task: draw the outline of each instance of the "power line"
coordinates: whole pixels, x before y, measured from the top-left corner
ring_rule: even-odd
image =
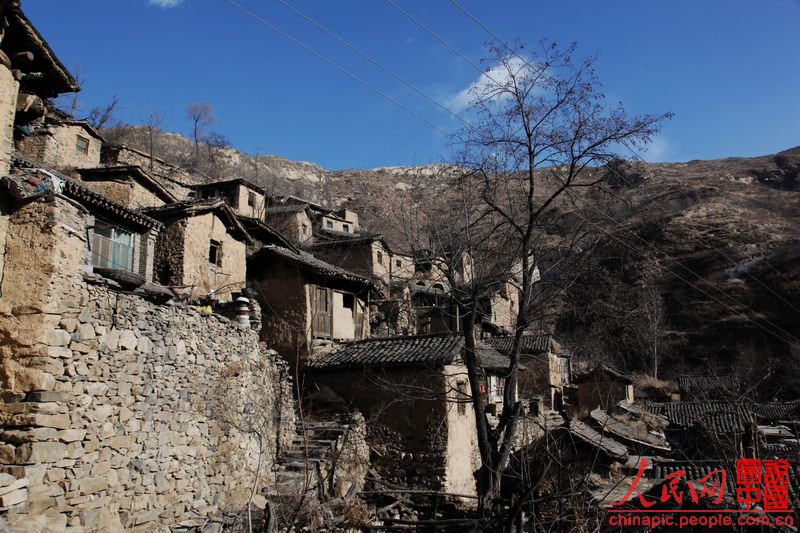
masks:
[[[784,303],[799,313],[800,309],[770,288],[769,286],[747,271],[743,273],[752,279]],[[709,244],[701,235],[697,238],[711,250],[715,251],[734,265],[738,263],[720,249]],[[626,183],[632,186],[633,184],[611,167],[608,167],[611,172]],[[670,185],[670,190],[677,191],[684,195],[687,199],[691,200],[691,197],[675,185]],[[781,276],[788,283],[792,284],[778,272],[774,267],[764,260],[767,264]],[[615,194],[621,200],[623,199]],[[632,153],[636,154],[631,150]]]
[[[777,338],[787,343],[794,342],[800,343],[800,339],[771,322],[765,319],[766,322],[777,330],[787,335],[791,342],[742,313],[690,281],[666,267],[656,264],[656,268],[663,271],[666,271],[710,298],[721,304],[734,313],[748,321],[753,323]],[[644,258],[645,254],[582,215],[577,212],[575,214],[583,220],[635,252]],[[608,215],[599,210],[588,202],[584,201],[582,202],[598,211],[606,216],[622,229],[632,234],[639,239],[644,240]],[[734,303],[752,311],[752,309],[722,292],[721,289],[715,287],[722,295],[732,300]],[[680,266],[700,279],[702,278],[673,257],[672,259]],[[663,256],[668,259],[670,258],[668,254],[662,252]],[[649,247],[654,247],[651,243]]]
[[[418,26],[436,39],[442,44],[476,69],[477,71],[486,76],[498,86],[503,86],[499,82],[490,76],[488,72],[487,72],[451,45],[441,37],[426,26],[409,13],[396,4],[393,0],[385,0],[398,11],[408,18]]]
[[[454,112],[428,94],[411,83],[388,67],[373,58],[366,53],[339,35],[329,29],[316,20],[308,16],[284,0],[277,0],[282,4],[315,26],[360,55],[417,93],[465,124],[468,127],[472,128],[472,125]]]
[[[455,0],[449,0],[452,4],[497,41],[500,43],[513,54],[527,64],[529,67],[534,68],[525,58],[520,56],[509,44],[468,11]],[[778,294],[756,277],[746,271],[744,273],[763,287],[783,302],[799,313],[800,311],[797,307]],[[735,266],[736,262],[721,250],[708,244],[701,236],[700,239],[704,244],[724,257]],[[785,281],[790,284],[792,283],[779,271],[765,259],[763,261]],[[646,161],[629,146],[626,146],[637,159],[643,162],[650,168],[650,164]],[[671,188],[678,191],[687,198],[691,200],[688,194],[673,184]],[[684,265],[678,262],[680,266],[695,275],[699,279],[703,278]],[[444,43],[458,55],[469,62],[461,53]],[[612,169],[612,172],[625,181],[630,184],[630,183]],[[387,2],[394,4],[392,0],[387,0]],[[722,294],[726,294],[720,290],[722,289],[717,288]],[[739,306],[743,304],[736,302]],[[408,16],[414,20],[410,15],[406,14]],[[614,222],[613,218],[609,217]],[[778,327],[773,324],[774,327]]]
[[[631,153],[635,159],[645,164],[649,168],[653,168],[651,164],[629,146],[625,146]],[[778,270],[764,258],[763,262],[767,265],[788,284],[792,285],[794,283],[789,280]],[[692,200],[690,196],[684,191],[679,188],[676,185],[672,185],[673,188],[685,196],[687,199]],[[717,251],[727,259],[735,265],[737,263],[718,249]],[[766,288],[768,288],[756,278],[745,271],[745,273],[760,283]],[[795,307],[791,304],[788,304],[799,312],[800,310]],[[780,299],[787,303],[785,300],[776,294]],[[723,202],[720,202],[727,207],[730,207]]]
[[[227,0],[227,2],[252,18],[263,24],[273,31],[277,33],[301,47],[318,58],[324,61],[363,85],[372,91],[388,100],[447,136],[451,135],[445,130],[411,109],[394,98],[386,94],[363,79],[317,51],[246,8],[237,3],[233,0]]]

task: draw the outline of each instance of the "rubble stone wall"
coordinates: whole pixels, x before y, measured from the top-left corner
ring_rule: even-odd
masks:
[[[167,286],[177,286],[183,284],[183,256],[186,219],[166,221],[164,227],[158,234],[154,255],[154,273],[155,281]]]
[[[11,156],[13,149],[13,133],[18,95],[19,83],[14,77],[9,68],[0,63],[0,122],[3,126],[0,132],[0,175],[7,175],[9,171],[11,163]]]
[[[293,405],[287,368],[279,359],[259,345],[257,331],[240,328],[223,317],[203,313],[191,306],[155,304],[138,295],[118,292],[113,283],[82,271],[86,253],[85,228],[91,217],[63,199],[29,204],[11,214],[9,243],[0,310],[0,385],[0,515],[9,525],[48,526],[55,530],[146,530],[157,524],[173,524],[189,518],[191,512],[205,514],[247,500],[258,455],[257,441],[210,408],[221,383],[235,376],[246,401],[248,391],[263,390],[268,398],[263,399],[264,429],[270,436],[263,451],[261,484],[270,482],[269,473],[279,445],[294,433]],[[238,406],[241,400],[233,398],[230,405]]]
[[[87,132],[85,128],[79,125],[65,124],[51,125],[44,131],[20,139],[18,146],[21,153],[49,166],[60,169],[90,168],[99,166],[102,142]],[[78,136],[88,140],[88,153],[79,152],[76,148]]]

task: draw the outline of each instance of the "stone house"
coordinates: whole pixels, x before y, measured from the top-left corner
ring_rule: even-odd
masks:
[[[272,348],[276,350],[294,365],[298,363],[305,364],[316,346],[329,345],[332,341],[360,339],[370,336],[369,303],[372,284],[369,279],[318,259],[305,251],[267,244],[247,259],[248,284],[254,291],[262,310],[262,338]]]
[[[86,168],[79,170],[81,180],[89,187],[97,190],[110,199],[134,209],[150,207],[157,207],[177,202],[178,198],[159,181],[154,178],[138,165],[127,165],[125,166]]]
[[[576,405],[570,406],[570,410],[574,412],[575,417],[582,418],[599,406],[602,410],[608,410],[619,402],[624,400],[629,403],[634,403],[634,385],[631,377],[613,368],[604,365],[600,365],[580,377],[575,378],[573,382],[577,389],[576,394]]]
[[[19,135],[16,145],[19,151],[25,156],[41,162],[46,165],[67,171],[76,169],[97,167],[100,163],[101,150],[103,139],[94,127],[84,120],[74,120],[48,116],[41,124],[31,125],[27,128],[28,134]]]
[[[25,15],[17,2],[4,2],[0,7],[0,14],[4,19],[3,37],[0,43],[0,176],[8,175],[11,165],[15,137],[30,129],[28,125],[40,123],[46,112],[46,99],[55,97],[62,93],[78,91],[79,87],[75,79],[64,66],[44,39]],[[2,195],[0,199],[0,279],[3,273],[8,223],[9,199]]]
[[[230,300],[232,293],[240,291],[246,284],[246,247],[251,238],[233,211],[224,200],[218,198],[204,201],[187,201],[144,209],[140,211],[163,223],[164,228],[159,235],[155,255],[155,278],[158,282],[192,298],[209,298],[213,300]]]
[[[91,219],[84,239],[88,251],[84,270],[97,273],[136,286],[152,281],[156,238],[162,226],[159,222],[110,199],[80,182],[15,153],[11,175],[6,182],[13,188],[12,193],[23,201],[29,201],[35,198],[45,198],[51,195],[62,195],[79,204]]]
[[[518,374],[518,383],[520,397],[527,399],[540,399],[543,409],[559,411],[563,409],[565,389],[572,383],[571,356],[562,349],[558,343],[549,334],[524,334],[521,340],[520,361],[521,367]],[[504,355],[509,356],[513,345],[513,337],[509,336],[489,338],[487,343]]]
[[[326,238],[318,240],[309,246],[308,250],[321,259],[366,277],[370,277],[376,282],[386,286],[392,277],[392,252],[386,240],[379,234],[366,235],[362,234],[348,237],[331,237],[326,235]]]
[[[349,209],[331,209],[314,202],[293,196],[274,196],[269,198],[266,214],[268,223],[299,243],[328,238],[347,237],[359,234],[360,230],[358,213]]]
[[[207,200],[217,198],[223,199],[228,206],[238,215],[264,220],[265,216],[266,194],[263,188],[243,178],[199,184],[190,186],[195,199]]]
[[[359,409],[365,416],[375,435],[385,435],[394,445],[389,447],[386,442],[374,442],[385,454],[375,466],[383,471],[384,478],[408,486],[468,495],[476,495],[475,474],[480,464],[475,433],[475,421],[466,369],[463,362],[464,342],[462,336],[455,334],[404,336],[348,342],[329,353],[320,355],[310,365],[306,381],[312,385],[306,389],[325,391],[328,397],[339,397],[348,407]],[[508,360],[488,346],[478,344],[478,358],[486,366],[508,366]],[[312,412],[315,407],[313,396],[310,400]]]
[[[251,239],[247,247],[247,257],[260,250],[264,246],[270,244],[285,247],[297,252],[297,249],[293,243],[279,231],[267,224],[261,219],[239,215],[236,215],[239,221],[249,234]]]
[[[277,230],[284,235],[295,244],[300,244],[311,242],[313,238],[313,224],[311,216],[311,209],[306,203],[290,203],[275,205],[270,203],[266,211],[266,223]]]
[[[16,176],[21,184],[34,173],[52,193],[13,202],[9,211],[5,271],[0,283],[3,311],[0,315],[0,474],[0,519],[11,530],[90,531],[150,530],[161,524],[171,525],[203,513],[214,513],[230,505],[243,505],[248,499],[253,478],[246,474],[261,461],[255,441],[211,415],[205,403],[232,371],[246,384],[264,391],[264,411],[270,414],[268,448],[262,463],[268,475],[280,442],[294,432],[291,387],[284,364],[258,345],[258,333],[187,305],[163,305],[84,269],[93,259],[91,234],[100,214],[114,215],[113,221],[157,226],[142,215],[116,205],[69,177],[38,176],[40,167],[26,167],[23,159],[6,183]]]
[[[185,185],[195,183],[201,178],[187,170],[170,164],[157,157],[153,157],[148,153],[123,144],[104,143],[101,152],[101,164],[108,167],[127,166],[137,166],[141,168],[176,197],[180,200],[186,200],[193,191]]]

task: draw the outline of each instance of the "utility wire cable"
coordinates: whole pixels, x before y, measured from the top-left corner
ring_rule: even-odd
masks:
[[[800,314],[800,309],[779,294],[748,271],[743,273],[752,279],[777,298]],[[698,240],[707,246],[707,248],[716,252],[729,261],[732,265],[736,266],[737,262],[719,248],[715,247],[706,240],[702,236],[698,236]],[[633,187],[633,184],[613,168],[609,167],[612,173],[629,185]],[[669,190],[673,190],[679,192],[684,195],[687,199],[691,200],[691,197],[674,184],[669,186]],[[791,282],[780,274],[772,265],[768,265],[774,270],[786,281],[791,284]],[[614,194],[619,199],[624,201],[621,196]],[[769,264],[765,259],[764,263]],[[741,245],[741,241],[737,241]]]
[[[790,333],[768,320],[763,320],[768,324],[777,330],[787,335],[791,342],[765,327],[741,312],[736,310],[727,303],[722,301],[702,288],[666,267],[656,264],[656,268],[671,274],[717,302],[723,305],[731,311],[751,322],[785,342],[789,343],[794,342],[800,344],[800,340]],[[645,254],[603,228],[597,224],[590,221],[580,213],[576,212],[575,214],[588,223],[597,228],[644,258]],[[642,241],[650,247],[657,251],[652,243],[649,243],[614,219],[585,200],[580,200],[581,202],[607,217],[620,228]],[[722,295],[728,298],[738,305],[755,312],[753,309],[738,301],[734,298],[726,294],[719,288],[715,287]],[[702,280],[703,278],[673,257],[671,259],[680,267]],[[661,252],[664,259],[670,259],[670,255],[665,252]]]
[[[525,58],[520,56],[510,45],[476,17],[459,4],[458,0],[449,0],[453,5],[513,54],[527,64],[529,67],[534,68]],[[800,314],[800,309],[777,293],[756,277],[746,270],[744,274],[751,278],[765,289]],[[701,236],[700,239],[709,249],[715,251],[734,265],[738,263],[720,249],[712,245]],[[652,169],[651,165],[635,151],[630,146],[626,146],[636,160],[639,160]],[[791,285],[792,283],[777,269],[764,258],[763,261],[768,266],[785,281]],[[686,198],[691,200],[691,197],[674,184],[669,187],[679,192]],[[615,174],[629,184],[628,180],[612,169]],[[691,272],[699,278],[702,278],[695,273]]]
[[[648,168],[652,169],[655,175],[656,170],[654,170],[652,165],[648,162],[639,154],[629,146],[625,146],[631,153],[637,161],[644,163]],[[785,277],[783,274],[764,258],[763,262],[767,265],[788,284],[793,285],[794,283]],[[692,200],[690,196],[684,191],[679,188],[675,185],[671,186],[684,195],[687,199]],[[735,265],[736,262],[719,250],[716,250]],[[796,311],[800,312],[800,310],[790,304]],[[761,283],[759,280],[751,275],[752,278]],[[727,207],[729,207],[725,202],[720,202]],[[748,271],[744,273],[750,275]],[[785,302],[787,303],[782,297],[781,299]]]
[[[273,31],[279,34],[340,71],[363,85],[372,91],[388,100],[445,135],[449,137],[450,133],[408,107],[394,98],[386,94],[357,75],[317,51],[243,6],[232,0],[227,0],[227,2],[252,18],[263,24]]]
[[[396,4],[393,0],[385,0],[397,10],[433,37],[450,50],[472,66],[479,72],[484,75],[485,75],[498,86],[503,85],[490,76],[488,72],[487,72],[451,45],[441,37],[430,29],[409,13]]]
[[[434,104],[448,113],[463,123],[468,127],[472,129],[472,125],[460,116],[425,92],[411,83],[391,69],[369,55],[336,33],[330,30],[318,21],[310,17],[290,4],[285,0],[277,0],[286,7],[338,41],[357,53],[379,68]]]

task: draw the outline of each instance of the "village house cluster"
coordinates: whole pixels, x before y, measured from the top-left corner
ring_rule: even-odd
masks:
[[[57,529],[145,528],[185,520],[191,512],[210,511],[241,500],[247,489],[236,479],[248,459],[227,430],[200,416],[194,404],[204,395],[193,388],[216,379],[226,365],[263,361],[262,375],[246,375],[274,390],[274,431],[281,441],[270,457],[277,469],[294,431],[294,410],[300,401],[316,416],[340,421],[342,413],[360,412],[386,440],[372,461],[387,483],[467,496],[476,494],[475,475],[479,462],[464,354],[463,323],[437,254],[447,251],[404,248],[363,226],[358,212],[287,195],[267,194],[263,187],[234,175],[213,181],[130,146],[109,144],[93,126],[55,109],[50,99],[79,87],[16,2],[0,2],[4,26],[0,49],[0,302],[0,384],[0,517],[42,521]],[[574,377],[571,354],[547,332],[525,331],[523,336],[517,396],[525,406],[515,457],[539,445],[546,431],[574,453],[573,464],[604,470],[610,481],[597,489],[596,507],[610,504],[618,472],[635,472],[644,456],[650,465],[643,487],[655,493],[667,473],[697,463],[695,477],[717,467],[730,469],[730,458],[797,452],[797,404],[751,405],[698,398],[717,386],[730,390],[736,384],[722,377],[683,378],[681,397],[642,401],[631,377],[603,365]],[[483,304],[475,332],[483,405],[494,423],[504,395],[520,288],[512,276]],[[340,438],[334,422],[317,421],[316,431]],[[464,255],[458,277],[469,280],[472,258]],[[730,438],[726,457],[708,438]],[[283,474],[300,467],[287,458]]]

